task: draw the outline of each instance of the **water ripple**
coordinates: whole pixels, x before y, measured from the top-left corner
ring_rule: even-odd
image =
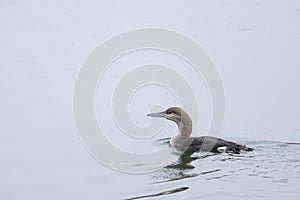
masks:
[[[299,152],[300,146],[298,143],[288,143],[268,141],[263,141],[259,142],[255,141],[237,141],[240,143],[248,145],[254,148],[255,150],[251,152],[242,152],[238,154],[220,153],[222,154],[199,152],[192,155],[183,155],[175,162],[161,169],[157,170],[150,175],[151,184],[158,184],[174,182],[179,183],[187,183],[187,181],[195,183],[191,185],[205,185],[209,182],[214,181],[218,181],[218,184],[223,184],[229,182],[238,188],[241,183],[248,185],[249,188],[262,184],[266,185],[272,185],[272,187],[285,188],[285,187],[292,188],[295,193],[299,189],[288,184],[298,183],[300,179],[300,156],[295,152]],[[255,196],[260,195],[259,189],[255,189]],[[150,195],[146,195],[141,197],[153,197]],[[161,193],[157,193],[156,196],[162,195]],[[167,143],[163,140],[165,145]]]
[[[126,199],[124,200],[132,200],[146,198],[152,197],[156,197],[166,195],[172,194],[185,191],[186,190],[190,188],[188,187],[180,187],[175,189],[164,191],[165,192],[161,192],[153,194],[146,195],[134,197]]]

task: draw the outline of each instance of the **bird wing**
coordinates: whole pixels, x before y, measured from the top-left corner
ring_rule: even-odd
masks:
[[[177,145],[177,148],[181,151],[186,151],[186,150],[194,152],[197,151],[218,151],[219,146],[220,147],[225,147],[230,150],[236,153],[243,149],[244,150],[251,151],[252,149],[242,145],[237,144],[233,142],[228,141],[218,138],[210,136],[203,136],[201,137],[191,137],[184,140]]]

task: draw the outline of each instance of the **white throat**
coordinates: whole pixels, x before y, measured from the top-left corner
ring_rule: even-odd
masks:
[[[179,143],[185,139],[189,138],[191,134],[192,130],[192,119],[191,121],[190,117],[183,117],[181,121],[180,122],[176,122],[177,125],[179,130],[178,134],[172,136],[170,142],[171,146],[175,146],[179,144]]]
[[[185,139],[182,135],[183,134],[178,133],[178,134],[171,137],[170,144],[171,146],[175,146],[179,144],[181,141]]]

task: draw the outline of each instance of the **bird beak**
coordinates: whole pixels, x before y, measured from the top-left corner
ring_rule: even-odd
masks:
[[[147,116],[152,117],[166,118],[167,117],[167,113],[166,115],[165,111],[162,112],[154,113],[147,114]]]

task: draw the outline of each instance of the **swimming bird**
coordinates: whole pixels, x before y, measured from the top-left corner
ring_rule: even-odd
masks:
[[[168,120],[172,121],[176,123],[178,127],[178,132],[176,135],[172,136],[170,141],[170,145],[176,148],[177,150],[185,152],[191,152],[191,153],[199,151],[216,152],[226,152],[239,153],[240,150],[251,151],[254,149],[232,142],[228,141],[218,138],[210,136],[190,137],[192,130],[192,120],[188,113],[181,108],[177,107],[171,107],[166,110],[162,112],[148,114],[147,116],[154,117],[164,118]]]

